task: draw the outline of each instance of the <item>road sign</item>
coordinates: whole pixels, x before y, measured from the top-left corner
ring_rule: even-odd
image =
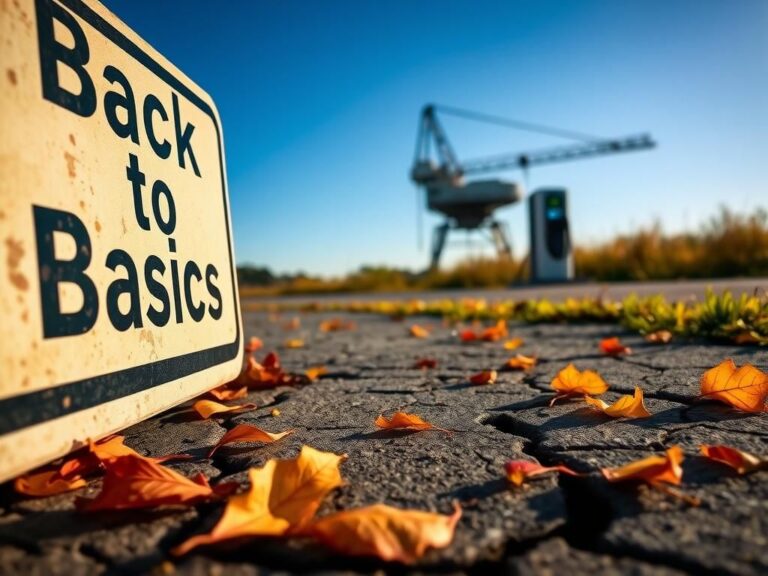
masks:
[[[181,402],[236,376],[242,363],[241,323],[234,264],[220,120],[211,98],[99,3],[76,0],[16,0],[0,3],[0,443],[0,481],[14,475]]]

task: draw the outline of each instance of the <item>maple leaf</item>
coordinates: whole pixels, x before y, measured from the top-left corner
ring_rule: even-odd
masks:
[[[207,419],[215,415],[220,414],[254,409],[258,406],[252,403],[239,405],[229,406],[210,400],[199,400],[194,403],[193,408],[203,419]]]
[[[311,367],[307,369],[304,373],[307,378],[308,378],[311,383],[317,380],[322,376],[326,375],[329,372],[325,366],[314,366],[316,367]]]
[[[644,404],[643,392],[639,387],[635,387],[634,395],[622,395],[613,405],[608,405],[605,401],[586,395],[584,398],[587,403],[610,417],[642,418],[651,416],[651,414],[646,408]]]
[[[475,385],[483,385],[495,383],[497,376],[497,370],[486,370],[473,375],[469,379],[470,382]]]
[[[618,337],[609,337],[611,338],[606,338],[600,341],[599,346],[600,350],[605,354],[611,356],[629,355],[633,351],[629,347],[622,345]]]
[[[524,341],[521,337],[516,337],[509,340],[505,341],[504,345],[504,349],[509,350],[515,350],[523,345]]]
[[[410,564],[422,557],[429,548],[444,548],[452,542],[456,525],[461,516],[461,508],[455,503],[453,515],[444,515],[416,510],[404,510],[381,504],[345,511],[318,519],[308,528],[307,533],[313,536],[336,551],[353,556],[374,556],[386,561],[394,561]]]
[[[87,485],[87,481],[79,475],[73,475],[66,477],[62,476],[58,470],[49,470],[51,469],[32,473],[19,477],[14,480],[14,488],[16,492],[29,496],[40,497],[59,494],[79,489]]]
[[[436,427],[430,423],[425,421],[417,415],[403,412],[395,412],[389,420],[380,414],[375,421],[376,426],[384,430],[390,430],[399,429],[416,431],[433,430],[443,431],[450,434],[450,431],[445,429]]]
[[[533,368],[537,362],[537,358],[518,354],[510,359],[503,365],[503,369],[523,371]]]
[[[416,361],[414,368],[419,369],[433,369],[437,367],[437,360],[430,358],[421,358]]]
[[[510,460],[505,465],[505,471],[507,480],[516,486],[521,486],[526,479],[553,472],[560,472],[574,476],[580,475],[564,465],[550,466],[552,467],[543,466],[537,462],[526,460]]]
[[[131,455],[124,455],[108,461],[101,491],[93,500],[79,500],[78,508],[88,511],[131,509],[153,507],[164,505],[188,505],[212,497],[214,493],[204,476],[200,474],[192,479],[187,478],[172,470],[143,457]]]
[[[741,475],[762,469],[768,469],[768,459],[759,457],[750,453],[725,445],[701,445],[700,450],[703,456],[709,459],[726,465],[734,469],[737,473]]]
[[[673,334],[668,330],[658,330],[645,335],[644,339],[648,342],[656,344],[664,344],[668,343],[672,340]]]
[[[270,433],[250,424],[240,424],[225,433],[215,446],[207,453],[207,458],[211,458],[216,451],[223,445],[238,442],[256,442],[271,443],[281,439],[293,433],[293,430],[277,433]]]
[[[748,412],[761,412],[766,410],[766,399],[768,395],[768,375],[751,365],[746,364],[737,369],[732,359],[729,358],[703,374],[700,381],[701,393],[700,397],[708,397],[720,401],[740,410]]]
[[[216,399],[222,401],[226,401],[233,400],[245,397],[247,394],[247,387],[245,386],[235,388],[231,388],[225,385],[207,392]]]
[[[245,353],[251,353],[262,348],[263,344],[262,340],[256,336],[250,338],[248,343],[245,346]]]
[[[551,382],[551,386],[557,393],[551,401],[550,407],[558,400],[576,395],[598,395],[603,393],[608,389],[608,385],[604,382],[597,372],[588,370],[580,371],[570,362],[564,369],[559,372]]]
[[[253,468],[249,470],[250,487],[247,491],[230,499],[220,520],[210,533],[192,537],[171,552],[175,555],[181,555],[198,546],[249,536],[274,536],[283,535],[291,529],[298,531],[312,519],[324,497],[331,491],[343,484],[338,466],[347,456],[316,450],[308,446],[303,446],[298,457],[291,460],[270,460],[261,468]]]
[[[423,339],[430,337],[430,330],[418,324],[410,325],[409,332],[412,337]]]

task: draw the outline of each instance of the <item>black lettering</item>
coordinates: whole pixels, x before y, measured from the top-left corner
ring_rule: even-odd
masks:
[[[135,98],[129,82],[123,73],[115,67],[107,65],[102,76],[112,84],[118,83],[123,88],[124,94],[111,90],[106,92],[104,98],[104,111],[109,124],[116,135],[122,138],[130,137],[133,142],[139,144],[139,138]],[[126,123],[121,123],[117,113],[118,108],[126,109]]]
[[[198,282],[202,280],[202,275],[200,270],[196,263],[190,260],[186,265],[184,271],[184,288],[186,305],[190,315],[195,322],[201,321],[205,314],[205,305],[201,302],[196,306],[195,306],[192,298],[191,281],[194,276]]]
[[[217,306],[214,309],[213,305],[209,305],[209,313],[213,319],[217,320],[221,318],[223,306],[222,301],[221,293],[218,287],[213,282],[211,278],[218,278],[218,270],[210,263],[206,268],[206,283],[208,291],[212,298],[217,302]]]
[[[138,276],[134,262],[126,252],[120,249],[114,249],[107,255],[106,266],[114,271],[121,265],[127,272],[127,278],[115,280],[109,285],[106,296],[107,311],[112,325],[119,331],[124,331],[132,327],[141,328],[143,324],[141,310]],[[130,298],[130,309],[124,314],[119,307],[119,297],[123,294],[128,294]]]
[[[191,123],[187,123],[182,133],[178,96],[174,93],[172,95],[174,121],[176,140],[177,146],[176,146],[179,165],[181,168],[185,168],[185,152],[188,152],[193,171],[199,177],[201,177],[190,141],[195,128]]]
[[[159,99],[150,93],[144,100],[143,111],[143,115],[144,123],[149,142],[155,153],[162,159],[166,159],[170,156],[171,150],[171,145],[165,138],[161,143],[156,137],[153,121],[153,112],[157,112],[163,121],[168,121],[168,115]]]
[[[167,290],[163,284],[154,277],[154,272],[160,272],[161,278],[166,269],[165,264],[156,256],[152,255],[147,258],[144,268],[144,280],[150,294],[162,303],[162,309],[158,310],[152,303],[147,310],[147,317],[154,325],[160,327],[164,326],[168,323],[170,316],[170,299]]]
[[[154,217],[158,226],[164,234],[168,235],[172,234],[175,229],[176,221],[176,217],[175,204],[170,190],[166,184],[161,180],[157,180],[153,185],[152,190],[152,204]],[[162,214],[160,208],[160,195],[166,196],[169,211],[168,220],[166,221],[162,219]]]
[[[142,188],[146,181],[144,173],[140,171],[137,157],[133,154],[129,154],[129,164],[126,169],[127,178],[132,184],[132,188],[136,221],[143,230],[150,230],[150,222],[143,209]]]
[[[99,305],[98,296],[94,282],[85,273],[91,261],[91,245],[89,235],[82,221],[70,213],[33,205],[33,214],[36,238],[44,339],[81,334],[89,331],[95,323],[98,315]],[[79,311],[63,313],[60,308],[59,285],[63,282],[76,284],[83,294],[83,305]],[[74,240],[76,248],[75,257],[71,260],[60,260],[55,257],[54,232],[66,233]]]
[[[174,299],[175,317],[176,323],[183,323],[183,315],[180,290],[178,268],[177,260],[173,259],[171,261],[171,275]]]
[[[96,110],[96,95],[94,85],[84,66],[88,63],[90,56],[89,47],[83,31],[73,16],[66,10],[51,0],[36,0],[37,25],[43,97],[47,100],[83,117],[90,117]],[[80,94],[75,94],[61,87],[59,81],[58,62],[65,65],[77,75],[81,85]],[[56,41],[54,30],[54,19],[70,31],[74,39],[74,47],[70,48]]]

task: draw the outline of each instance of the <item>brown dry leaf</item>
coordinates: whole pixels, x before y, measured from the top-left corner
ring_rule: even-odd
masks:
[[[587,403],[611,417],[640,418],[650,417],[651,413],[646,408],[644,404],[643,392],[639,387],[635,387],[634,395],[622,395],[613,405],[608,405],[605,401],[586,395],[584,398]]]
[[[517,486],[521,486],[526,479],[552,472],[559,472],[578,477],[578,473],[563,465],[551,466],[552,467],[543,466],[537,462],[525,460],[512,460],[505,463],[505,471],[507,480]]]
[[[293,330],[298,330],[301,326],[301,318],[295,315],[291,320],[283,325],[283,329],[288,331]]]
[[[416,415],[403,412],[395,412],[389,420],[380,414],[375,421],[375,425],[379,428],[386,430],[400,429],[417,431],[432,430],[436,430],[450,433],[450,431],[445,429],[434,426]]]
[[[504,345],[504,349],[509,350],[515,350],[524,344],[524,340],[520,337],[516,337],[509,340],[505,341]]]
[[[256,442],[271,443],[281,439],[293,433],[293,430],[276,433],[270,433],[250,424],[239,424],[227,432],[209,452],[206,458],[211,458],[216,451],[223,445],[239,442]]]
[[[284,342],[284,347],[289,349],[293,349],[304,348],[305,344],[304,340],[299,338],[292,338],[294,339],[289,339]]]
[[[470,377],[469,380],[473,385],[483,385],[495,383],[498,375],[496,370],[485,370]]]
[[[14,490],[19,493],[30,496],[39,497],[54,495],[76,490],[87,485],[87,481],[80,476],[76,475],[65,477],[61,476],[58,470],[48,470],[31,473],[14,479]]]
[[[611,356],[629,355],[633,351],[628,347],[623,345],[618,337],[612,337],[610,338],[606,338],[600,341],[599,346],[600,350],[605,354]]]
[[[700,383],[701,389],[701,397],[711,398],[727,404],[742,411],[751,412],[759,412],[766,411],[766,400],[768,396],[768,375],[748,363],[737,369],[732,359],[728,358],[717,366],[707,371],[702,375]]]
[[[326,375],[329,372],[325,366],[314,366],[316,367],[311,367],[307,369],[304,373],[307,378],[308,378],[311,383],[317,380],[322,376]]]
[[[78,508],[89,511],[129,509],[153,507],[164,505],[188,505],[213,496],[214,493],[204,476],[200,474],[193,479],[189,479],[172,470],[145,458],[132,455],[116,457],[108,462],[101,492],[92,500],[81,500],[78,504]]]
[[[517,354],[516,356],[511,358],[504,364],[503,368],[509,370],[525,371],[534,367],[537,363],[537,358]]]
[[[668,330],[657,330],[657,331],[647,334],[644,338],[647,342],[657,344],[665,344],[670,342],[673,338],[673,334]]]
[[[220,414],[253,409],[257,407],[255,404],[251,403],[239,405],[229,406],[210,400],[199,400],[193,405],[193,409],[204,419],[207,419],[215,415]]]
[[[300,455],[294,460],[270,460],[261,468],[249,470],[250,487],[247,492],[231,497],[222,517],[210,533],[192,537],[171,552],[175,555],[181,555],[198,546],[248,536],[277,536],[285,534],[289,529],[299,530],[312,519],[324,497],[331,491],[343,484],[338,466],[347,456],[316,450],[308,446],[303,446]]]
[[[557,400],[577,395],[598,395],[603,393],[608,389],[608,385],[604,382],[597,372],[588,370],[580,371],[570,362],[567,367],[560,371],[551,382],[551,386],[557,393],[550,403],[551,407]]]
[[[412,337],[423,339],[430,337],[430,330],[418,324],[410,325],[409,332]]]
[[[445,515],[415,510],[403,510],[381,504],[340,512],[319,519],[310,526],[307,532],[338,552],[354,556],[374,556],[386,561],[394,561],[410,564],[422,557],[429,548],[444,548],[452,542],[456,525],[461,516],[461,508],[455,503],[453,515]]]
[[[322,321],[319,325],[319,330],[322,332],[333,332],[338,331],[353,330],[356,328],[356,324],[351,321],[345,321],[341,319],[337,318],[334,318]]]
[[[437,367],[437,360],[430,358],[421,358],[416,361],[414,368],[419,369],[433,369]]]
[[[732,468],[739,474],[743,475],[761,469],[768,469],[768,458],[762,458],[747,452],[725,445],[701,445],[700,449],[703,456],[709,459],[726,465]]]
[[[247,396],[247,387],[245,386],[235,388],[231,388],[226,385],[209,391],[209,394],[219,401],[229,401],[242,398]]]

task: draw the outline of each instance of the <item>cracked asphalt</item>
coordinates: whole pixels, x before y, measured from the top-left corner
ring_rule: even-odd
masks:
[[[264,313],[246,313],[244,334],[261,336],[267,350],[277,350],[287,371],[301,372],[311,366],[326,365],[329,374],[313,384],[252,392],[246,401],[258,404],[258,410],[204,422],[184,405],[125,430],[127,444],[147,455],[187,452],[197,458],[167,464],[186,475],[201,471],[215,482],[246,479],[246,470],[273,458],[294,457],[302,444],[349,455],[341,470],[347,484],[327,499],[319,513],[377,503],[449,513],[453,499],[461,501],[464,511],[451,547],[430,551],[420,563],[410,568],[336,556],[311,542],[258,539],[238,548],[215,548],[172,561],[167,551],[190,535],[212,528],[221,513],[221,505],[208,504],[185,510],[80,515],[74,511],[74,498],[98,493],[99,479],[78,492],[40,499],[20,499],[7,484],[0,488],[0,574],[240,574],[420,572],[458,574],[768,574],[768,470],[742,477],[697,455],[700,443],[727,444],[758,454],[768,454],[767,414],[746,415],[710,401],[695,401],[701,373],[727,357],[768,369],[768,356],[764,349],[681,342],[663,346],[650,345],[609,325],[511,325],[511,334],[526,340],[518,352],[539,357],[539,364],[528,373],[502,372],[495,385],[470,386],[466,378],[479,370],[499,367],[511,355],[498,343],[460,344],[450,328],[429,317],[396,322],[381,316],[353,315],[357,330],[321,334],[316,326],[324,319],[346,315],[302,314],[300,329],[287,332],[282,326],[293,314],[274,322]],[[548,406],[551,379],[568,362],[598,371],[611,387],[603,397],[608,401],[641,385],[652,417],[640,420],[611,420],[575,401]],[[696,509],[653,490],[605,483],[598,470],[657,453],[676,443],[686,450],[682,490],[703,502]],[[546,476],[513,490],[502,480],[505,460],[533,458],[547,465],[565,463],[586,477]],[[221,448],[211,460],[204,455],[228,428],[247,421],[271,431],[295,429],[296,433],[272,445],[238,445]],[[409,434],[376,432],[374,418],[400,410],[412,412],[454,433],[433,431]],[[599,339],[618,334],[636,353],[620,360],[596,353]],[[409,337],[407,327],[412,321],[434,326],[432,338],[421,340]],[[437,358],[438,368],[424,371],[412,367],[420,357]],[[306,348],[286,350],[281,344],[288,338],[303,337]]]

